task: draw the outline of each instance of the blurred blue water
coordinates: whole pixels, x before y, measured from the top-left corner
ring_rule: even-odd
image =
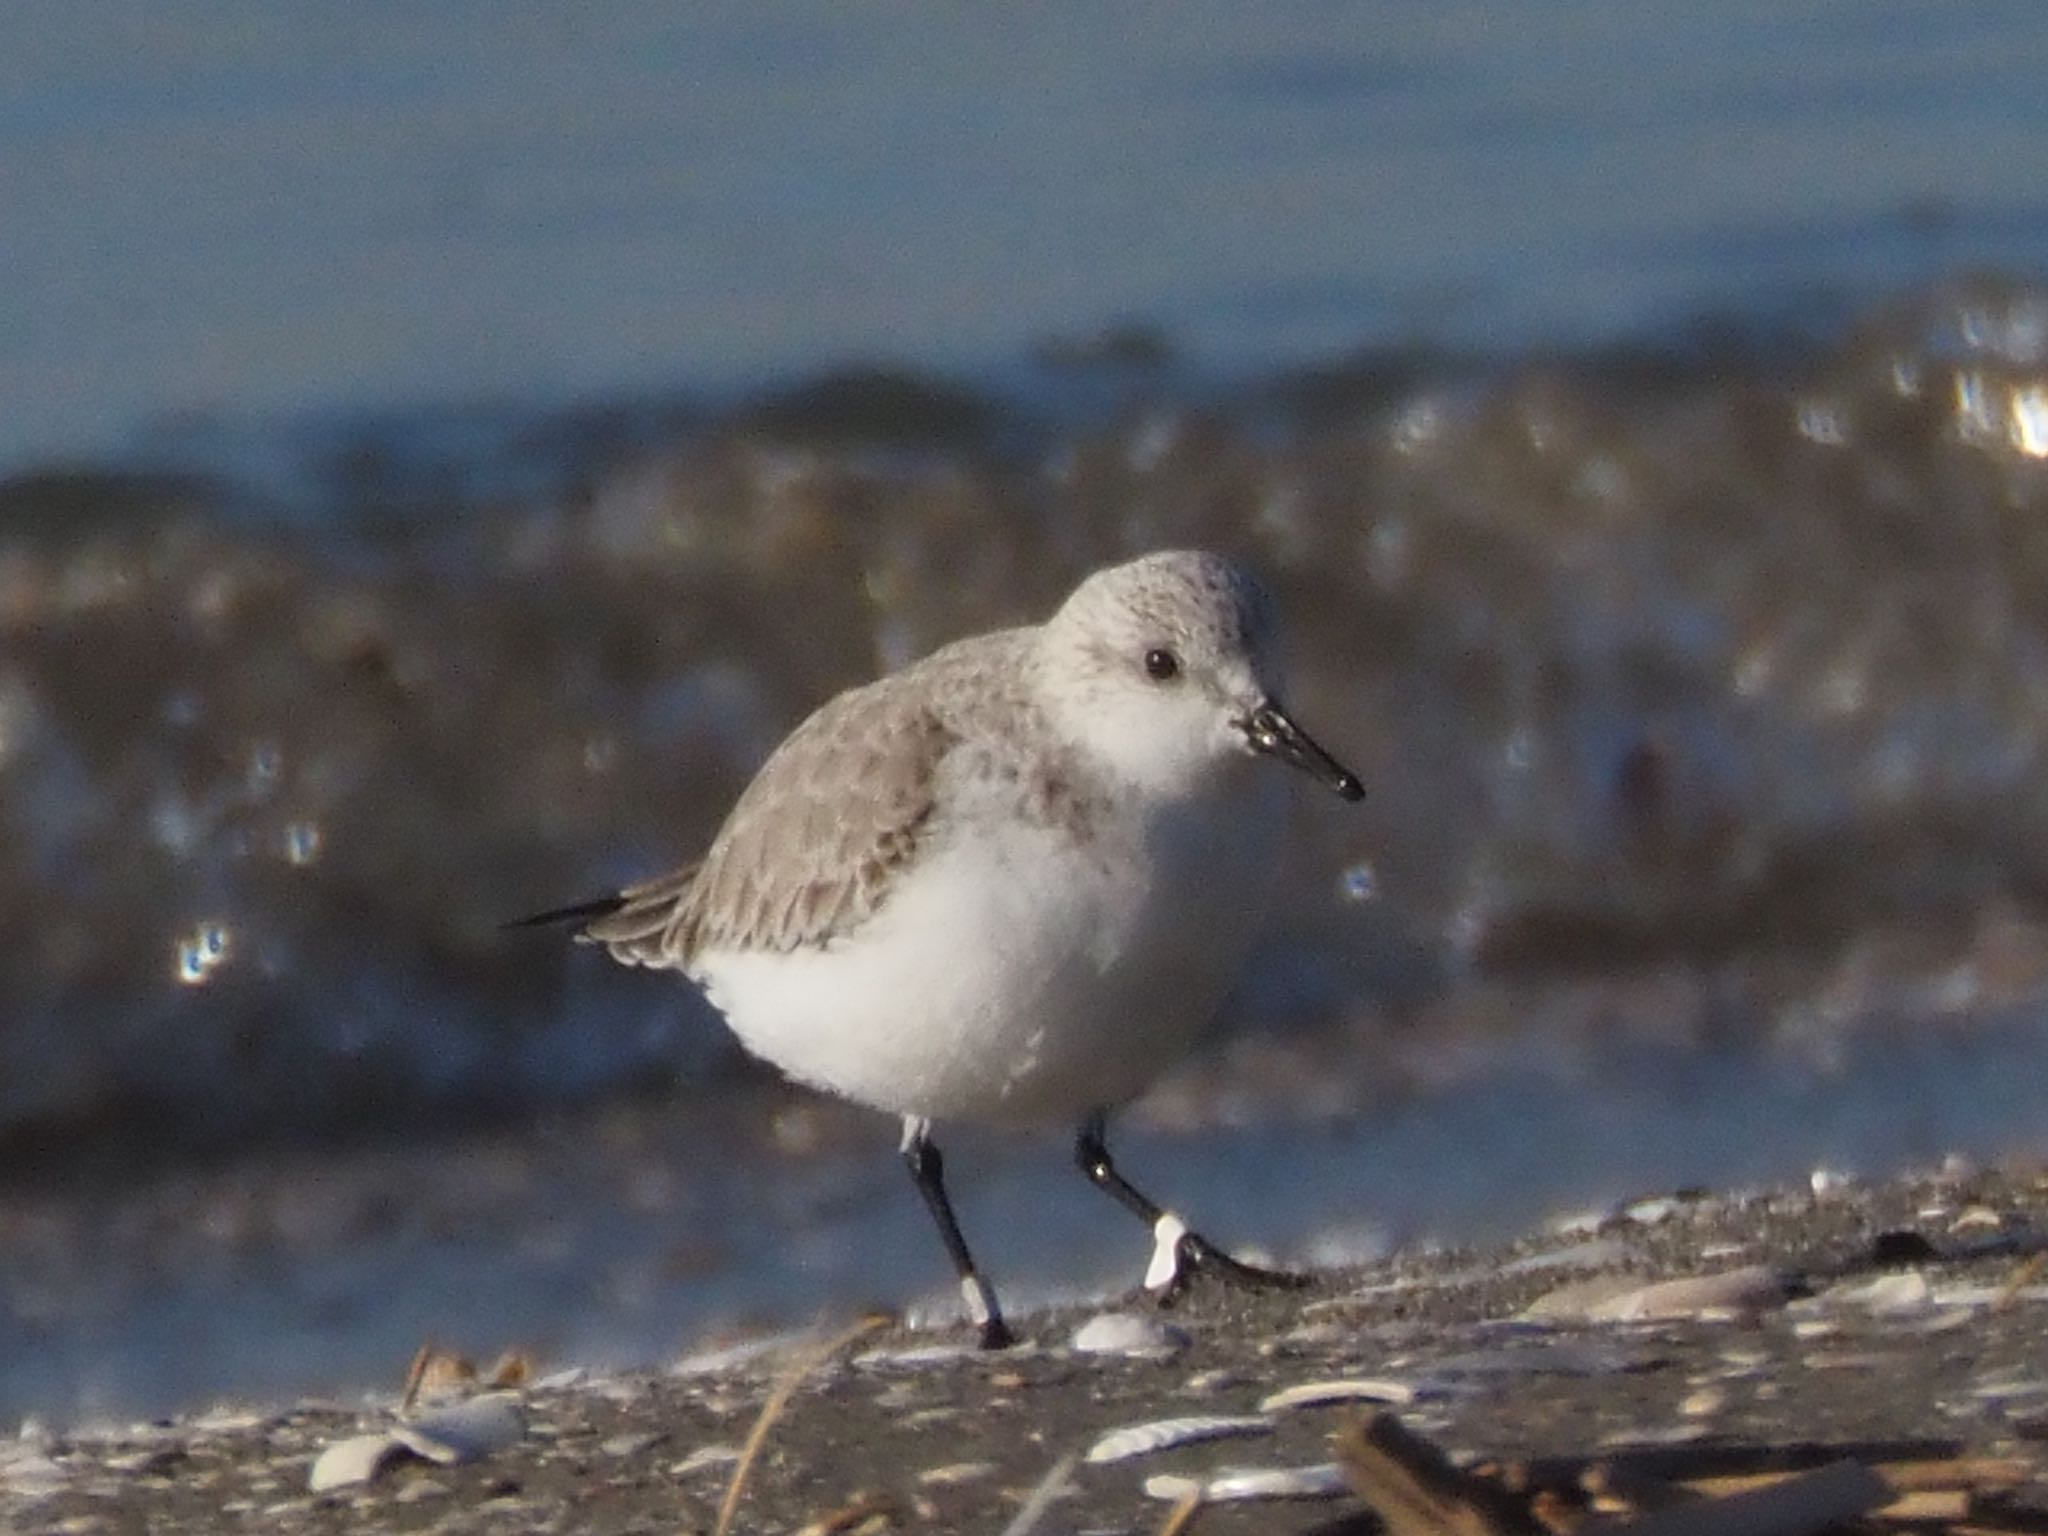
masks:
[[[1149,12],[1049,3],[1007,16],[927,2],[853,11],[816,0],[762,7],[368,5],[107,3],[9,9],[0,26],[0,469],[56,457],[124,456],[193,424],[429,402],[544,404],[685,386],[719,388],[868,355],[985,373],[1037,342],[1139,318],[1212,368],[1259,367],[1390,339],[1501,349],[1642,333],[1716,311],[1785,314],[1832,308],[1965,264],[2037,269],[2048,243],[2048,122],[2037,109],[2048,47],[2030,4],[1816,6],[1558,3],[1196,4]]]

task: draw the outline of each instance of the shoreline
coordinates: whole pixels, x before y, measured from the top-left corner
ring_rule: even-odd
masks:
[[[1146,1480],[1247,1466],[1308,1468],[1329,1463],[1328,1433],[1355,1418],[1363,1398],[1261,1409],[1276,1394],[1314,1382],[1372,1380],[1394,1397],[1403,1425],[1466,1461],[1587,1456],[1645,1449],[1789,1454],[1787,1447],[1917,1446],[1927,1454],[2022,1457],[2048,1432],[2048,1289],[2032,1275],[2048,1245],[2048,1177],[2030,1164],[1979,1170],[1957,1160],[1940,1171],[1867,1184],[1818,1178],[1812,1188],[1639,1200],[1601,1220],[1579,1218],[1494,1249],[1396,1255],[1382,1264],[1321,1274],[1307,1293],[1241,1296],[1208,1287],[1165,1314],[1142,1299],[1024,1314],[1024,1347],[990,1356],[964,1347],[965,1329],[886,1329],[794,1373],[834,1325],[642,1371],[592,1372],[544,1360],[510,1393],[517,1438],[449,1467],[402,1455],[367,1481],[313,1493],[307,1476],[323,1449],[395,1426],[398,1395],[237,1409],[51,1435],[31,1423],[0,1454],[0,1530],[128,1531],[709,1530],[739,1449],[779,1385],[789,1390],[742,1494],[736,1530],[793,1530],[834,1510],[879,1528],[1000,1530],[1051,1471],[1119,1427],[1185,1418],[1271,1422],[1109,1463],[1080,1461],[1052,1491],[1047,1529],[1157,1529],[1171,1505],[1146,1493]],[[1205,1507],[1202,1531],[1306,1529],[1359,1508],[1345,1496]],[[2005,1497],[2048,1508],[2048,1484],[2030,1472]],[[422,1397],[421,1423],[464,1399],[457,1371],[451,1397]]]

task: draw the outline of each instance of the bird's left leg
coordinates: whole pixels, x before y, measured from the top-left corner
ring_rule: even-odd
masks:
[[[937,1226],[956,1273],[970,1318],[980,1331],[980,1347],[993,1350],[1009,1347],[1016,1341],[1001,1314],[995,1293],[972,1259],[943,1185],[943,1157],[932,1139],[929,1120],[907,1115],[903,1121],[901,1155]]]
[[[1075,1160],[1090,1181],[1151,1226],[1155,1247],[1143,1283],[1165,1306],[1178,1299],[1195,1273],[1208,1273],[1225,1282],[1249,1288],[1276,1289],[1300,1288],[1312,1283],[1308,1276],[1251,1265],[1237,1260],[1191,1229],[1178,1215],[1162,1207],[1133,1186],[1117,1171],[1104,1139],[1106,1113],[1099,1110],[1088,1117],[1076,1135]]]

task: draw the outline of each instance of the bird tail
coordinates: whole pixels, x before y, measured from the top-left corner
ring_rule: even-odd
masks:
[[[621,892],[608,895],[514,919],[500,925],[505,931],[579,923],[608,916],[621,910],[627,903],[627,896]]]

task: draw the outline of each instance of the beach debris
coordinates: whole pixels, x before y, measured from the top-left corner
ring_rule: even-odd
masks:
[[[862,1338],[893,1324],[894,1319],[886,1313],[873,1313],[802,1354],[774,1385],[741,1449],[713,1528],[713,1536],[728,1536],[749,1477],[772,1430],[802,1382]]]
[[[1602,1450],[1616,1449],[1633,1452],[1648,1448],[1664,1448],[1687,1445],[1705,1439],[1710,1433],[1709,1426],[1698,1422],[1681,1422],[1659,1425],[1638,1425],[1611,1431],[1596,1440],[1596,1448]]]
[[[392,1501],[397,1504],[412,1504],[448,1496],[453,1491],[448,1484],[426,1476],[418,1476],[408,1480],[392,1494]]]
[[[1539,1296],[1522,1314],[1525,1318],[1549,1321],[1632,1322],[1717,1316],[1749,1316],[1784,1303],[1791,1293],[1787,1276],[1775,1267],[1761,1264],[1649,1283],[1629,1276],[1605,1275],[1568,1284]]]
[[[387,1431],[352,1437],[329,1446],[314,1460],[309,1476],[309,1489],[316,1494],[373,1481],[388,1463],[406,1456],[405,1448]]]
[[[951,1487],[981,1480],[995,1474],[999,1469],[996,1463],[987,1461],[963,1461],[930,1467],[918,1472],[915,1480],[921,1487]]]
[[[1300,1408],[1346,1402],[1367,1401],[1396,1406],[1407,1405],[1415,1400],[1417,1393],[1413,1385],[1385,1378],[1343,1378],[1307,1381],[1276,1391],[1261,1399],[1258,1406],[1262,1413],[1273,1413]]]
[[[940,1342],[900,1348],[870,1350],[853,1357],[851,1364],[862,1369],[885,1369],[920,1370],[982,1357],[984,1353],[975,1343]]]
[[[314,1494],[373,1481],[388,1468],[410,1457],[443,1465],[459,1465],[483,1459],[516,1443],[525,1430],[513,1393],[491,1393],[395,1421],[388,1429],[352,1437],[328,1446],[315,1460],[309,1474],[309,1487]]]
[[[1099,1314],[1078,1327],[1069,1341],[1072,1349],[1081,1353],[1125,1356],[1130,1358],[1167,1359],[1180,1352],[1189,1342],[1188,1335],[1181,1330],[1147,1314],[1119,1311]]]
[[[1620,1211],[1623,1219],[1640,1226],[1660,1225],[1678,1215],[1688,1207],[1688,1200],[1675,1194],[1640,1198],[1626,1206]]]
[[[1109,1464],[1158,1452],[1181,1445],[1221,1438],[1267,1434],[1273,1429],[1273,1421],[1263,1414],[1256,1416],[1197,1415],[1159,1419],[1124,1426],[1104,1433],[1088,1448],[1083,1460],[1092,1465]]]
[[[534,1377],[531,1357],[519,1352],[503,1353],[488,1373],[480,1371],[473,1362],[458,1353],[442,1349],[431,1338],[423,1341],[409,1364],[398,1412],[408,1414],[421,1399],[438,1400],[467,1395],[481,1389],[502,1392],[525,1386]]]
[[[397,1441],[420,1458],[443,1465],[458,1465],[480,1460],[516,1443],[525,1430],[512,1393],[493,1392],[402,1420],[390,1431]]]
[[[315,1458],[308,1475],[309,1490],[316,1494],[369,1483],[396,1464],[411,1458],[441,1465],[459,1465],[483,1459],[515,1444],[526,1432],[515,1389],[532,1379],[531,1361],[522,1354],[505,1354],[486,1376],[462,1356],[442,1349],[428,1338],[410,1359],[393,1422],[387,1427],[330,1444]],[[423,1413],[417,1410],[422,1399],[437,1404]]]
[[[217,1403],[191,1420],[190,1427],[195,1433],[207,1435],[230,1433],[258,1428],[266,1422],[266,1414],[241,1405]]]
[[[721,1443],[712,1443],[699,1446],[668,1468],[669,1476],[684,1477],[709,1468],[729,1466],[738,1461],[741,1451],[739,1447]]]
[[[1078,1459],[1077,1454],[1069,1452],[1056,1460],[1033,1487],[1008,1525],[1003,1530],[1000,1536],[1028,1536],[1035,1530],[1054,1500],[1072,1491],[1071,1477]]]
[[[1286,1499],[1326,1499],[1340,1497],[1348,1488],[1344,1474],[1335,1463],[1318,1463],[1298,1466],[1228,1468],[1203,1476],[1170,1473],[1153,1475],[1145,1481],[1144,1490],[1151,1498],[1179,1502],[1193,1498],[1204,1504]]]
[[[2015,1399],[2048,1395],[2048,1378],[2027,1374],[2021,1369],[2000,1372],[1968,1389],[1969,1396],[1975,1400],[2003,1402]]]
[[[1382,1410],[1364,1414],[1331,1440],[1344,1481],[1381,1519],[1388,1536],[1534,1536],[1539,1528],[1524,1502],[1495,1482],[1457,1469],[1432,1443],[1408,1430],[1393,1413]]]
[[[897,1505],[886,1495],[872,1490],[860,1490],[851,1495],[844,1504],[814,1518],[798,1529],[797,1536],[871,1536],[897,1523]]]
[[[1882,1275],[1865,1281],[1834,1286],[1814,1299],[1823,1305],[1853,1307],[1881,1317],[1893,1317],[1930,1311],[1933,1306],[1933,1293],[1926,1276],[1916,1269]]]
[[[1496,1267],[1495,1276],[1508,1276],[1534,1274],[1550,1270],[1596,1270],[1625,1263],[1637,1252],[1628,1242],[1616,1237],[1604,1237],[1578,1242],[1521,1255]]]
[[[1677,1411],[1681,1417],[1691,1419],[1708,1418],[1721,1413],[1728,1405],[1729,1395],[1725,1388],[1717,1384],[1705,1384],[1695,1388],[1679,1403]]]
[[[1963,1523],[1976,1535],[2033,1528],[2000,1525],[1996,1501],[2034,1476],[2032,1464],[2021,1459],[1961,1456],[1950,1441],[1742,1446],[1716,1442],[1694,1446],[1644,1442],[1587,1458],[1456,1466],[1436,1447],[1384,1411],[1362,1416],[1332,1441],[1351,1487],[1379,1519],[1389,1536],[1809,1536],[1826,1529],[1878,1530],[1870,1524]]]

